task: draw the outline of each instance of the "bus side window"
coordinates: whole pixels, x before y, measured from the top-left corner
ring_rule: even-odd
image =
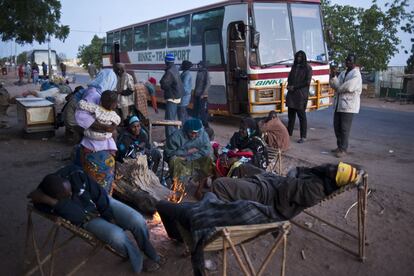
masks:
[[[159,49],[164,48],[166,47],[167,29],[167,22],[166,20],[158,22],[152,23],[149,26],[149,49]]]

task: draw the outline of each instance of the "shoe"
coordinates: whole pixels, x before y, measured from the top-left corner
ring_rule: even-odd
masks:
[[[331,152],[335,154],[341,150],[338,148],[335,149],[332,149]]]
[[[346,152],[341,150],[340,149],[337,153],[336,151],[335,157],[340,158],[344,157],[346,154]]]
[[[297,143],[304,143],[306,140],[306,138],[302,138],[298,140]]]

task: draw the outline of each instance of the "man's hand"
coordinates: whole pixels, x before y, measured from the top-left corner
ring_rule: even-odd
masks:
[[[197,152],[200,151],[196,148],[190,148],[187,152],[189,153],[187,154],[192,154]]]
[[[27,197],[31,199],[33,203],[38,203],[45,204],[51,206],[52,206],[56,205],[58,201],[55,199],[47,195],[40,190],[39,189],[35,189],[37,190],[32,191]]]

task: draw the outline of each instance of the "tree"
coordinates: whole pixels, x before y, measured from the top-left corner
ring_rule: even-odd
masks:
[[[411,49],[411,54],[407,60],[407,64],[405,68],[405,73],[409,74],[413,74],[414,72],[414,38],[412,38],[411,41],[413,43]]]
[[[104,38],[99,38],[96,34],[91,41],[91,45],[82,45],[78,48],[78,52],[77,56],[80,60],[81,64],[83,64],[83,67],[87,68],[88,64],[91,63],[95,64],[96,68],[101,68],[102,66],[102,46],[104,42]]]
[[[43,43],[47,40],[50,35],[60,40],[65,40],[69,33],[69,26],[65,25],[59,25],[61,14],[61,4],[59,0],[0,0],[0,33],[2,41],[6,41],[14,39],[19,44],[38,42]]]
[[[18,55],[17,58],[17,64],[19,64],[26,63],[27,61],[27,53],[28,52],[24,51]]]
[[[322,0],[322,6],[324,17],[324,22],[326,27],[332,35],[332,39],[327,39],[328,48],[331,59],[337,63],[342,63],[348,53],[351,52],[356,54],[358,58],[358,63],[363,66],[365,70],[385,70],[390,60],[399,50],[398,46],[401,42],[398,36],[398,29],[411,34],[414,30],[414,12],[409,7],[408,0],[395,0],[391,3],[386,3],[384,11],[378,6],[376,0],[373,0],[370,8],[366,9],[345,5],[331,4],[330,0]]]

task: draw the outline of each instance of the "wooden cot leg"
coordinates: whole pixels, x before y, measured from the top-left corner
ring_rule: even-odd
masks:
[[[281,272],[281,276],[285,276],[286,267],[286,263],[287,247],[287,233],[285,232],[283,236],[283,250],[282,261]]]
[[[262,275],[265,269],[270,261],[271,258],[275,253],[279,247],[283,240],[284,236],[283,234],[283,236],[279,236],[274,243],[273,247],[271,249],[265,259],[261,265],[259,270],[257,274],[257,276],[258,276]]]
[[[58,226],[55,230],[53,237],[52,244],[51,253],[50,264],[50,268],[49,275],[52,276],[54,271],[54,258],[56,251],[56,245],[57,237],[59,232],[59,228]]]
[[[37,265],[37,266],[39,269],[42,276],[44,276],[44,273],[41,260],[40,257],[40,251],[37,245],[36,239],[35,236],[33,228],[31,232],[32,240],[32,242],[36,257]]]
[[[227,275],[227,253],[226,240],[224,236],[224,232],[223,235],[223,271],[222,275],[225,276]]]
[[[71,276],[75,274],[82,266],[88,262],[90,258],[91,258],[99,252],[104,246],[102,244],[99,244],[95,245],[90,254],[82,261],[70,272],[66,275],[69,276]]]
[[[245,248],[243,244],[240,244],[240,247],[245,259],[247,263],[249,268],[252,275],[256,275],[256,273],[249,256],[246,249]]]
[[[248,276],[250,275],[247,269],[243,263],[231,239],[230,238],[230,234],[225,228],[223,231],[224,235],[232,250],[236,258],[236,259],[240,266],[244,274],[244,275]]]
[[[33,225],[31,216],[32,214],[32,210],[28,209],[27,225],[26,234],[25,244],[24,251],[24,260],[23,269],[25,269],[25,266],[31,263],[29,260],[28,251],[30,237],[33,230]]]

